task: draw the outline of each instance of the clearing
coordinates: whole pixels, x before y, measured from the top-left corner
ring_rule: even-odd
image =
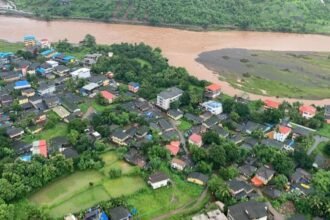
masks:
[[[308,52],[288,52],[260,51],[241,49],[223,49],[201,53],[197,59],[197,61],[204,65],[209,69],[216,72],[233,86],[247,92],[250,92],[255,94],[293,98],[316,99],[330,98],[330,53]]]

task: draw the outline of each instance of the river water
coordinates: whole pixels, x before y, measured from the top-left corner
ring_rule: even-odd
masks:
[[[232,88],[228,83],[220,81],[217,75],[200,64],[195,61],[199,53],[206,51],[227,48],[236,48],[283,51],[330,51],[330,37],[319,35],[293,34],[283,33],[257,32],[230,31],[222,32],[198,32],[168,28],[118,24],[112,24],[96,22],[82,21],[63,21],[61,20],[48,22],[24,18],[0,16],[0,38],[11,42],[22,41],[24,35],[32,34],[40,38],[46,38],[52,41],[56,41],[66,38],[71,42],[79,42],[87,34],[91,34],[96,37],[97,43],[108,44],[124,42],[135,43],[143,42],[154,47],[160,47],[167,58],[172,65],[185,67],[191,74],[201,79],[221,83],[224,92],[230,95],[240,95],[242,91]],[[330,99],[328,100],[300,100],[307,104],[315,103],[319,105],[330,104]],[[250,94],[251,99],[266,98],[259,95]],[[292,102],[298,99],[285,99]],[[281,101],[284,99],[277,99]]]

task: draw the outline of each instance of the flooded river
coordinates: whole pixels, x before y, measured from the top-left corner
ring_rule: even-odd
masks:
[[[330,51],[330,37],[318,35],[290,34],[284,33],[246,32],[237,31],[217,32],[198,32],[166,28],[144,26],[117,24],[112,24],[83,21],[55,21],[49,22],[23,18],[0,16],[0,39],[11,41],[22,41],[23,35],[32,34],[40,38],[47,38],[52,41],[55,41],[66,38],[72,42],[78,42],[88,33],[96,37],[98,43],[108,44],[124,42],[135,43],[143,42],[154,47],[160,47],[167,58],[172,65],[185,67],[190,73],[198,78],[220,83],[223,87],[224,92],[230,95],[241,94],[241,91],[233,88],[227,83],[219,80],[217,75],[200,64],[195,61],[199,53],[206,51],[227,48],[239,48],[265,50],[288,51]],[[304,100],[306,104],[314,103],[319,104],[330,103],[330,99],[314,101]],[[250,94],[250,98],[254,99],[263,98],[262,96]],[[287,101],[297,101],[292,99]]]

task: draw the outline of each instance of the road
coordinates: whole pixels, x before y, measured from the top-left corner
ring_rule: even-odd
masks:
[[[322,136],[316,135],[312,138],[314,138],[314,142],[312,146],[308,151],[307,154],[309,155],[313,154],[312,153],[317,147],[320,143],[324,142],[328,142],[330,139]]]
[[[174,120],[170,118],[169,117],[170,122],[177,132],[179,134],[180,142],[183,148],[187,155],[189,155],[189,151],[186,144],[186,140],[183,133],[178,129],[177,122]]]
[[[184,213],[190,210],[192,210],[198,207],[203,201],[206,198],[208,191],[207,187],[202,193],[197,200],[192,201],[188,203],[182,207],[165,214],[157,217],[153,218],[153,220],[164,220],[169,218],[175,215]]]

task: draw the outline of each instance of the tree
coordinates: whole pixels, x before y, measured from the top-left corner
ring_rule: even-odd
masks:
[[[221,177],[225,180],[229,180],[234,178],[238,176],[239,174],[239,172],[237,168],[233,166],[231,166],[224,168],[220,169],[220,172],[219,173]]]
[[[213,143],[218,144],[220,144],[220,138],[218,134],[213,131],[209,130],[210,131],[205,132],[202,137],[203,141],[204,144],[208,145]]]
[[[274,167],[274,168],[278,173],[283,174],[287,176],[291,176],[293,174],[295,165],[292,159],[289,157],[283,154],[279,153],[277,153],[274,157],[272,164]]]
[[[223,147],[224,146],[218,145],[212,145],[210,148],[209,153],[209,157],[214,166],[215,169],[219,169],[220,167],[225,166],[226,162],[226,153]]]
[[[330,156],[330,141],[326,143],[324,147],[324,150],[323,150],[326,155]]]
[[[78,140],[79,136],[80,136],[78,131],[74,130],[70,130],[69,135],[68,133],[68,138],[70,143],[75,146],[78,142]]]
[[[317,191],[321,193],[325,193],[326,194],[330,192],[330,171],[323,170],[319,170],[313,177],[312,181]]]
[[[208,174],[212,172],[212,164],[210,164],[204,161],[200,161],[197,165],[196,169],[200,172],[206,174]]]
[[[87,34],[84,38],[83,42],[83,46],[90,48],[95,47],[96,45],[96,41],[95,37],[89,34]]]
[[[288,183],[288,179],[285,175],[281,174],[280,174],[276,176],[272,179],[273,184],[279,189],[281,190],[284,189],[284,188],[287,184]]]
[[[109,172],[109,177],[112,179],[119,178],[122,174],[122,170],[118,168],[111,168]]]

